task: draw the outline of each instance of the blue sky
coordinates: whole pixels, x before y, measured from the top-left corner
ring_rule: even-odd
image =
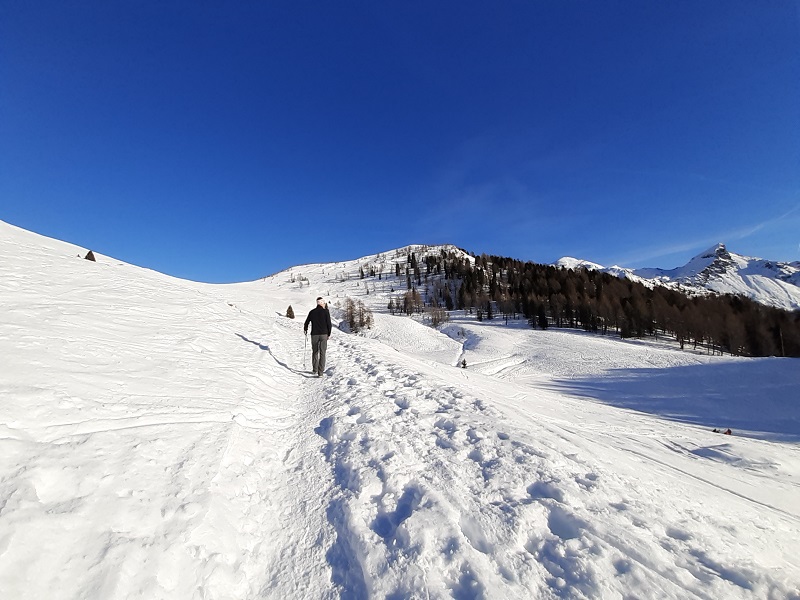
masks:
[[[86,1],[1,0],[0,5],[0,219],[129,262],[184,278],[216,282],[251,280],[294,265],[348,259],[413,243],[454,243],[470,251],[548,263],[567,255],[610,265],[673,268],[721,240],[738,253],[780,260],[800,260],[800,4],[796,1],[506,1],[502,2]]]

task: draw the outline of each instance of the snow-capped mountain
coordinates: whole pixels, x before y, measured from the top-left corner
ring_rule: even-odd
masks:
[[[630,278],[648,285],[659,285],[678,288],[685,292],[697,294],[717,293],[745,296],[763,304],[787,310],[800,310],[800,262],[787,263],[744,256],[729,251],[724,244],[720,243],[693,258],[684,266],[669,270],[654,268],[631,269],[615,266],[607,268],[592,262],[566,257],[559,260],[555,265],[567,268],[584,268],[604,271],[616,276]]]

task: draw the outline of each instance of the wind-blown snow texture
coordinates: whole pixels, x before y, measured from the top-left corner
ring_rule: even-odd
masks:
[[[604,271],[619,277],[626,277],[650,286],[659,285],[676,288],[685,292],[706,294],[710,292],[745,296],[757,302],[786,310],[800,310],[800,264],[779,262],[743,256],[728,251],[724,244],[718,244],[694,258],[682,267],[670,270],[653,268],[645,269],[628,269],[616,266],[606,268],[598,264],[569,257],[562,258],[555,264],[568,268],[582,268]]]
[[[0,224],[0,355],[0,597],[66,599],[376,598],[800,598],[800,469],[797,360],[706,357],[663,347],[558,331],[535,331],[518,322],[479,322],[457,315],[438,332],[411,319],[382,313],[392,281],[355,278],[359,265],[380,262],[378,256],[347,263],[305,266],[257,282],[218,286],[181,281],[97,254],[97,263],[81,259],[87,250]],[[312,378],[301,322],[319,294],[330,299],[335,322],[342,316],[336,306],[348,294],[374,306],[376,324],[365,336],[333,332],[326,378]],[[732,426],[734,436],[711,433],[711,428]],[[291,303],[299,319],[282,317]]]

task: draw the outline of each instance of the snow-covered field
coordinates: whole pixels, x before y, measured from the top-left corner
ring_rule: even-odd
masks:
[[[360,262],[305,266],[252,283],[212,285],[182,281],[98,255],[98,263],[82,260],[85,250],[0,223],[0,581],[0,598],[92,599],[355,598],[800,598],[800,371],[797,360],[711,357],[654,345],[561,331],[534,331],[520,322],[479,322],[458,313],[439,332],[406,317],[386,315],[386,282],[352,280]],[[365,336],[333,332],[326,377],[313,379],[301,325],[317,294],[330,299],[335,322],[342,315],[336,307],[349,294],[373,306],[377,323]],[[735,430],[731,436],[711,432],[714,427]],[[299,318],[283,317],[290,303]]]

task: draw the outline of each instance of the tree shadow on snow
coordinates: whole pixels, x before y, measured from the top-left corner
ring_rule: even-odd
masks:
[[[269,347],[260,343],[249,339],[241,334],[237,333],[236,334],[239,338],[248,343],[255,345],[260,349],[269,353],[275,362],[289,371],[307,378],[313,378],[314,375],[303,370],[294,368],[279,359],[274,355]]]
[[[800,362],[795,359],[780,359],[768,358],[666,368],[610,370],[604,374],[580,378],[555,380],[554,386],[556,390],[576,396],[595,400],[618,407],[655,415],[668,419],[713,428],[732,429],[734,433],[776,441],[800,442]]]

